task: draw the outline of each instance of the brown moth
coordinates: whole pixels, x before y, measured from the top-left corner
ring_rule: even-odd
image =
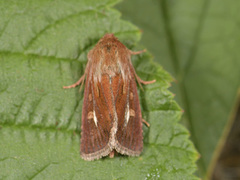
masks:
[[[88,54],[88,62],[83,76],[74,84],[70,86],[64,86],[64,88],[73,88],[80,84],[82,86],[86,77],[82,115],[81,138],[81,157],[85,160],[95,160],[108,155],[113,158],[114,154],[114,150],[121,154],[132,156],[138,156],[142,152],[143,146],[142,121],[146,123],[142,118],[135,77],[139,84],[148,84],[153,83],[156,81],[142,81],[137,75],[131,62],[131,55],[141,54],[143,51],[134,52],[130,50],[124,45],[112,34],[106,34]]]

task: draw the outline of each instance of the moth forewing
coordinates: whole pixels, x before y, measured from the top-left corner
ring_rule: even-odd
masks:
[[[117,138],[118,145],[117,150],[119,153],[133,156],[139,155],[141,153],[143,146],[142,126],[141,119],[142,119],[141,114],[140,105],[137,93],[137,89],[135,80],[134,75],[135,74],[131,73],[131,78],[128,79],[128,83],[126,87],[125,103],[124,101],[120,102],[115,106],[119,107],[121,103],[125,104],[124,105],[123,113],[119,111],[118,127]],[[120,115],[123,114],[125,115]]]
[[[139,83],[148,84],[156,81],[142,81],[137,75],[131,63],[131,55],[140,54],[146,50],[135,52],[128,49],[112,34],[106,34],[88,54],[88,63],[84,74],[78,82],[70,86],[66,86],[63,88],[71,88],[83,83],[86,76],[82,114],[81,139],[81,155],[84,160],[91,160],[98,159],[104,156],[110,155],[110,157],[114,157],[114,151],[131,156],[136,156],[141,153],[143,146],[142,123],[142,119],[140,105],[137,92],[136,78]]]

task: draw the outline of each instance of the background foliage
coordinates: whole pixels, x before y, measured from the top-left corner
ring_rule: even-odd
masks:
[[[236,110],[237,92],[240,86],[240,56],[239,52],[240,44],[239,24],[240,18],[239,10],[240,6],[240,2],[232,0],[228,1],[222,0],[153,0],[146,1],[142,0],[133,0],[131,1],[125,1],[117,6],[119,10],[123,13],[123,18],[131,21],[142,29],[143,33],[142,43],[145,44],[155,57],[154,60],[158,62],[172,74],[176,81],[173,85],[172,91],[176,93],[177,100],[185,111],[184,115],[183,122],[189,128],[192,139],[201,157],[198,161],[199,172],[202,177],[206,177],[207,171],[210,174],[226,137],[227,133],[231,126],[233,117]]]

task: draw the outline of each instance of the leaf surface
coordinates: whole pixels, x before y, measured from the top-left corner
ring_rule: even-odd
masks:
[[[148,53],[133,57],[133,63],[139,76],[145,80],[157,79],[157,83],[143,87],[144,91],[139,91],[141,106],[144,119],[151,124],[150,128],[144,127],[144,152],[138,157],[118,156],[112,159],[107,157],[97,161],[89,162],[82,160],[79,153],[82,102],[83,98],[83,92],[79,92],[79,88],[71,89],[62,89],[62,85],[69,85],[77,81],[84,71],[87,59],[86,54],[106,32],[113,32],[127,47],[137,50],[141,48],[135,44],[140,40],[140,30],[128,22],[121,20],[119,12],[111,8],[118,0],[86,0],[79,1],[75,0],[67,1],[62,0],[54,1],[43,0],[34,2],[26,0],[22,1],[0,1],[1,10],[0,27],[0,137],[0,179],[126,179],[130,178],[135,179],[174,179],[178,177],[182,179],[196,179],[193,173],[196,169],[195,161],[198,156],[192,144],[188,139],[189,135],[187,130],[178,123],[182,113],[180,108],[173,99],[173,95],[167,90],[172,79],[170,75],[159,65],[152,62],[151,57]]]

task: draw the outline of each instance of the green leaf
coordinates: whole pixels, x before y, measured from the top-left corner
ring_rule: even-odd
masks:
[[[144,32],[142,42],[153,52],[156,61],[160,62],[167,70],[171,72],[176,79],[176,83],[173,88],[178,101],[185,111],[183,121],[188,127],[195,145],[202,157],[198,161],[201,175],[204,177],[207,173],[211,173],[216,158],[221,150],[219,145],[226,137],[224,130],[229,128],[233,114],[237,93],[240,86],[239,76],[240,78],[240,57],[239,50],[240,46],[239,35],[239,24],[240,16],[239,14],[240,2],[232,0],[228,1],[222,0],[215,1],[201,0],[187,0],[183,1],[175,0],[148,1],[140,0],[134,0],[130,1],[126,1],[118,6],[123,14],[123,18],[131,21],[138,25]]]
[[[31,2],[26,0],[20,1],[0,1],[0,9],[0,122],[0,179],[130,179],[154,179],[158,178],[165,179],[196,179],[193,173],[196,169],[195,161],[198,155],[189,139],[188,131],[182,125],[178,124],[182,111],[173,99],[173,95],[167,90],[172,79],[170,75],[159,65],[152,62],[151,57],[148,53],[133,57],[133,63],[139,76],[144,80],[157,79],[156,83],[144,87],[144,91],[139,91],[143,117],[151,124],[150,128],[144,127],[144,150],[140,157],[118,156],[112,159],[107,157],[93,162],[88,162],[81,159],[79,152],[82,102],[83,92],[79,93],[79,88],[63,90],[62,86],[71,84],[77,81],[84,71],[87,59],[87,53],[105,33],[112,32],[128,47],[134,49],[141,49],[135,45],[140,39],[140,30],[128,22],[121,20],[119,12],[111,8],[118,0],[85,0],[80,1],[74,0],[68,1],[60,0],[56,1],[44,0]]]

